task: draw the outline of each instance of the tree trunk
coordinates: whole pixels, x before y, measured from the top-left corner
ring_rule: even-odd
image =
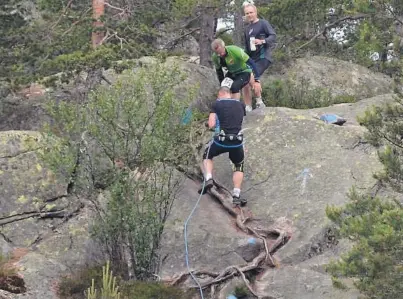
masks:
[[[93,24],[92,40],[92,44],[93,48],[95,48],[100,45],[104,37],[104,32],[99,30],[99,28],[103,27],[103,23],[99,19],[104,15],[105,7],[105,0],[92,0],[93,15],[93,19],[95,20]]]
[[[212,65],[211,57],[212,53],[211,48],[211,43],[213,40],[215,29],[216,22],[215,21],[215,16],[213,8],[205,8],[203,12],[202,12],[199,44],[200,49],[199,53],[200,59],[200,65],[211,67]]]
[[[217,33],[218,19],[216,16],[214,19],[214,37],[215,37]]]
[[[244,30],[243,11],[241,8],[240,10],[236,10],[234,13],[234,27],[233,38],[234,44],[242,48],[243,48],[244,42],[244,33],[243,35]]]

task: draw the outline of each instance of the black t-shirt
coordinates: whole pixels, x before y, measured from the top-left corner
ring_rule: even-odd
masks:
[[[245,104],[238,100],[232,99],[217,99],[212,106],[211,113],[215,113],[219,122],[220,130],[224,130],[225,134],[238,134],[242,128],[243,118],[246,114],[245,108]]]

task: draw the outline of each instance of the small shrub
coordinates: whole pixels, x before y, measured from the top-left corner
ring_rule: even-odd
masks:
[[[163,283],[146,281],[124,281],[118,276],[113,276],[107,267],[100,267],[100,266],[84,269],[69,277],[65,277],[60,281],[58,294],[61,299],[121,299],[188,299],[192,299],[195,293],[194,291],[186,291],[175,287],[164,285]],[[119,286],[120,297],[118,297],[117,286]],[[103,295],[109,294],[108,297],[100,297]],[[115,290],[114,294],[111,289]]]
[[[168,286],[158,282],[149,282],[133,281],[129,281],[121,284],[121,291],[123,298],[150,299],[190,299],[194,298],[194,291],[186,291],[176,287]]]
[[[235,297],[238,297],[236,298],[240,299],[248,298],[248,295],[250,295],[250,293],[246,285],[238,285],[240,286],[236,286],[234,292]]]
[[[181,120],[183,113],[193,100],[196,88],[188,86],[186,94],[181,96],[176,94],[176,87],[180,81],[185,79],[186,75],[178,65],[164,66],[162,60],[151,67],[144,65],[137,69],[135,75],[127,71],[111,86],[101,86],[91,94],[84,105],[74,102],[60,102],[50,99],[47,112],[56,121],[44,129],[43,136],[50,149],[42,154],[43,162],[57,174],[69,179],[69,192],[87,196],[99,212],[90,230],[93,238],[100,244],[100,248],[111,260],[114,272],[124,278],[135,277],[140,280],[152,278],[154,273],[158,271],[159,260],[158,251],[165,222],[170,212],[174,199],[183,178],[176,173],[175,165],[188,163],[192,158],[192,147],[189,141],[191,136],[190,127],[182,125]],[[96,199],[100,191],[105,194],[105,204]],[[54,132],[60,132],[64,138],[54,138]]]
[[[102,266],[97,266],[83,269],[72,275],[63,277],[59,283],[59,288],[58,294],[61,299],[65,299],[69,298],[76,299],[84,299],[85,297],[84,293],[91,284],[94,278],[96,288],[101,287],[102,279]]]
[[[356,97],[352,95],[346,94],[342,94],[340,95],[334,96],[333,100],[333,104],[348,103],[353,103],[357,101]]]
[[[262,95],[264,101],[267,106],[276,107],[285,107],[297,109],[308,109],[322,107],[326,107],[334,104],[348,102],[355,102],[355,97],[350,95],[344,95],[332,96],[331,92],[326,88],[312,87],[308,79],[303,79],[299,81],[295,82],[290,79],[283,80],[277,79],[263,86]]]
[[[274,47],[272,53],[274,62],[267,71],[273,73],[275,69],[276,70],[280,71],[283,66],[286,66],[290,64],[294,59],[294,58],[290,51],[286,48]],[[281,44],[281,41],[279,41],[278,44]]]
[[[110,267],[109,260],[106,265],[107,266],[102,267],[102,287],[100,292],[100,296],[97,296],[97,289],[95,289],[95,281],[96,280],[92,279],[91,287],[87,289],[87,299],[120,299],[121,293],[120,295],[119,288],[116,283],[116,277],[114,276],[112,271],[109,271],[109,265]]]

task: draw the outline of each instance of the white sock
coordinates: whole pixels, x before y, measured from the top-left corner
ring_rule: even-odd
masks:
[[[205,181],[209,181],[207,180],[212,179],[212,174],[211,173],[207,173],[206,175],[205,173]]]
[[[240,192],[242,191],[238,188],[234,188],[233,191],[233,196],[240,197]]]
[[[256,98],[256,103],[262,103],[263,102],[261,97],[257,97],[259,98]]]

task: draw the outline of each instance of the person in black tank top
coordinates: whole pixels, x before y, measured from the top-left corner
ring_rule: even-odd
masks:
[[[242,128],[243,119],[246,114],[245,108],[245,104],[236,99],[232,99],[229,87],[221,87],[218,94],[218,98],[213,104],[210,112],[208,124],[209,128],[216,130],[216,136],[207,145],[203,155],[203,163],[205,170],[205,189],[206,191],[213,186],[213,180],[212,176],[213,168],[213,158],[224,153],[229,153],[229,158],[234,165],[233,182],[234,186],[233,193],[233,203],[239,205],[246,204],[246,200],[240,198],[241,187],[243,179],[244,155]]]

